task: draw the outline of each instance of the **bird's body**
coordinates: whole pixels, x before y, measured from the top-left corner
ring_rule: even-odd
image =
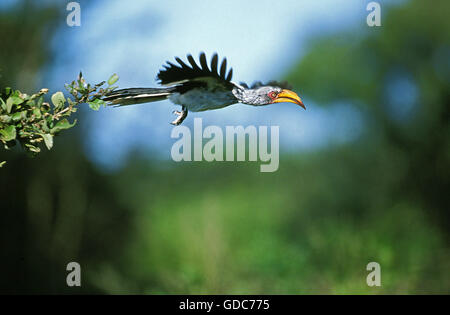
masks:
[[[164,87],[158,88],[133,88],[116,90],[108,94],[104,99],[111,105],[129,105],[152,102],[167,99],[174,103],[182,106],[182,111],[173,111],[179,116],[171,124],[178,125],[186,118],[188,111],[197,112],[222,108],[237,103],[259,106],[282,102],[292,102],[304,107],[303,103],[296,93],[281,87],[281,83],[271,82],[267,85],[256,83],[250,87],[243,83],[239,84],[231,82],[232,74],[232,69],[227,73],[225,58],[218,70],[218,55],[214,54],[211,61],[211,68],[208,67],[205,54],[201,52],[199,67],[191,55],[187,56],[190,66],[185,63],[179,58],[175,58],[179,65],[168,62],[156,77]]]
[[[188,111],[196,112],[215,109],[219,109],[236,103],[237,102],[235,97],[231,91],[213,91],[206,89],[200,88],[196,88],[198,89],[193,89],[184,93],[175,92],[168,97],[169,100],[176,104],[181,105],[186,107]]]

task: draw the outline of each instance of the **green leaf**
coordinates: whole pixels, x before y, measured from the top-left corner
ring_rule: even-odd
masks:
[[[10,141],[15,139],[16,137],[16,129],[14,125],[9,125],[2,129],[0,129],[0,136],[1,140],[6,141]]]
[[[7,109],[6,104],[3,99],[0,98],[1,103],[1,107],[4,111],[5,110]]]
[[[6,163],[6,161],[2,161],[1,163],[0,161],[0,168],[4,166]]]
[[[43,131],[47,133],[50,132],[50,127],[49,129],[47,121],[46,119],[42,119],[41,122],[42,126],[41,128]]]
[[[107,82],[109,86],[110,85],[111,86],[112,85],[118,81],[119,77],[117,74],[113,74],[108,80]]]
[[[12,113],[12,117],[11,115],[13,121],[18,121],[22,119],[25,119],[26,117],[26,111],[20,111],[22,112],[17,112],[13,114]]]
[[[38,108],[42,106],[43,102],[43,97],[40,97],[38,100],[37,104],[36,105]]]
[[[39,153],[40,152],[40,148],[28,143],[25,143],[24,146],[30,151],[35,153]]]
[[[100,99],[95,99],[94,101],[88,102],[89,107],[94,110],[99,110],[100,106],[105,105],[106,103],[106,102]]]
[[[6,109],[7,113],[10,113],[13,105],[13,101],[11,97],[7,99],[6,105]]]
[[[16,105],[20,104],[24,102],[24,100],[18,96],[21,93],[18,91],[16,91],[7,99],[6,104],[6,109],[8,113],[10,113],[12,109],[13,106]]]
[[[34,108],[33,111],[33,113],[37,119],[40,119],[41,117],[41,112],[39,108]]]
[[[0,122],[3,123],[9,123],[12,119],[10,115],[0,115]]]
[[[50,150],[53,146],[53,135],[49,134],[41,134],[42,137],[48,150]]]
[[[72,127],[76,124],[76,119],[71,125],[70,123],[67,119],[63,119],[59,121],[56,124],[50,131],[51,134],[55,134],[62,130],[68,129]]]
[[[54,93],[51,98],[51,100],[56,109],[60,109],[60,108],[64,107],[65,101],[66,101],[64,96],[62,92],[59,91],[59,92]]]

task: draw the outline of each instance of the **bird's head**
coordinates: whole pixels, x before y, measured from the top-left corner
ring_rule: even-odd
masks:
[[[290,102],[298,105],[306,109],[306,108],[301,99],[296,93],[288,89],[284,89],[280,87],[279,87],[265,86],[267,87],[262,87],[260,92],[261,94],[266,96],[267,104],[279,103],[286,102]]]
[[[257,106],[266,105],[277,103],[288,102],[296,104],[306,109],[300,97],[294,92],[286,88],[284,88],[277,86],[268,85],[264,86],[253,86],[249,89],[244,89],[241,97],[241,102],[248,104]]]

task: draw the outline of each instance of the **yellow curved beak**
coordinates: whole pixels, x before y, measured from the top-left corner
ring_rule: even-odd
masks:
[[[289,102],[299,105],[305,109],[306,109],[300,97],[294,92],[290,90],[284,89],[278,94],[278,95],[276,99],[275,98],[274,103]]]

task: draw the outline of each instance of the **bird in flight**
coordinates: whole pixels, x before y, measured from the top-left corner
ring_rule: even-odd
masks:
[[[232,82],[232,68],[227,73],[227,61],[225,57],[218,69],[218,54],[213,54],[209,68],[205,53],[201,53],[199,58],[200,67],[191,55],[187,55],[188,64],[176,57],[177,65],[168,61],[158,73],[157,79],[163,87],[157,88],[130,88],[115,90],[106,95],[104,99],[110,105],[123,106],[158,101],[168,99],[175,104],[181,105],[181,110],[172,112],[178,116],[171,124],[180,125],[187,116],[188,111],[197,112],[222,108],[237,103],[241,103],[256,106],[260,106],[284,102],[294,103],[306,109],[300,97],[285,85],[274,81],[264,84],[257,82],[250,87],[244,83],[239,84]]]

